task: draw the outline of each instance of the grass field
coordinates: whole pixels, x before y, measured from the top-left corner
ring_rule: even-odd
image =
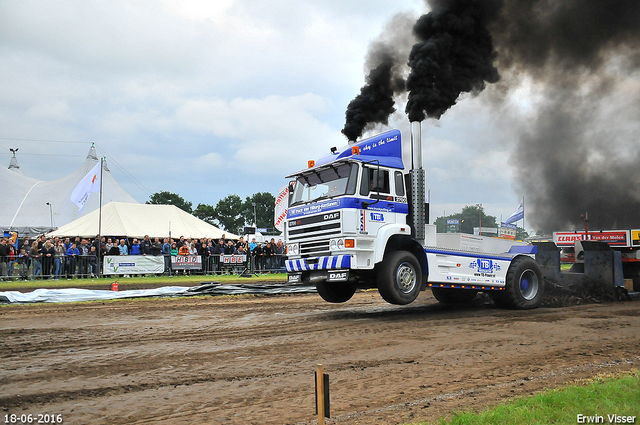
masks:
[[[640,370],[635,369],[627,373],[614,376],[599,376],[587,381],[579,382],[574,385],[548,391],[534,396],[518,399],[479,413],[456,413],[450,418],[442,419],[439,423],[443,425],[478,425],[501,424],[565,424],[588,423],[640,423]]]

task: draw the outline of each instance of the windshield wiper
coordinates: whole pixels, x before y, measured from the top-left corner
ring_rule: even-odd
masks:
[[[327,195],[325,194],[311,200],[308,202],[316,202],[320,200],[328,199],[330,198],[329,195]]]

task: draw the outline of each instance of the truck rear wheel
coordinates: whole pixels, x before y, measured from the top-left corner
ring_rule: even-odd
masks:
[[[432,292],[435,298],[440,302],[446,304],[463,304],[470,303],[477,295],[478,291],[474,290],[460,289],[438,288],[432,288]]]
[[[417,298],[421,289],[422,278],[422,274],[420,266],[414,255],[406,251],[395,251],[387,254],[381,264],[377,274],[377,285],[380,293],[384,300],[391,304],[404,305],[411,303]]]
[[[539,307],[542,301],[544,290],[544,284],[542,272],[538,264],[532,259],[528,257],[518,257],[512,261],[507,273],[505,289],[501,291],[490,291],[489,295],[497,306],[502,308],[519,309],[531,309]]]
[[[317,282],[316,287],[318,294],[326,301],[332,303],[343,303],[351,299],[354,294],[356,290],[355,286],[347,284],[341,283],[337,283]]]

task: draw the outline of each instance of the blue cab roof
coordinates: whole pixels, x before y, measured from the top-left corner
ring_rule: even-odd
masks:
[[[398,130],[392,130],[367,139],[362,140],[353,144],[347,145],[340,148],[335,152],[325,156],[319,159],[315,162],[315,166],[320,166],[334,161],[340,159],[349,157],[364,162],[379,161],[381,166],[385,166],[403,169],[402,154],[401,132]],[[360,150],[360,155],[352,155],[352,148],[357,145]]]
[[[344,146],[329,154],[315,161],[315,168],[335,161],[340,159],[349,158],[360,161],[365,162],[379,161],[379,165],[395,168],[404,169],[402,158],[402,151],[401,132],[398,130],[392,130],[367,139],[364,139],[356,143]],[[356,145],[360,150],[360,155],[352,155],[352,149]]]

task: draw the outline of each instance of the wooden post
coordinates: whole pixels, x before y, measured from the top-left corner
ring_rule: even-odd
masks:
[[[317,405],[318,421],[318,425],[325,425],[325,409],[324,400],[325,402],[324,393],[324,378],[323,365],[318,363],[316,373],[316,389],[317,387],[316,396]]]

